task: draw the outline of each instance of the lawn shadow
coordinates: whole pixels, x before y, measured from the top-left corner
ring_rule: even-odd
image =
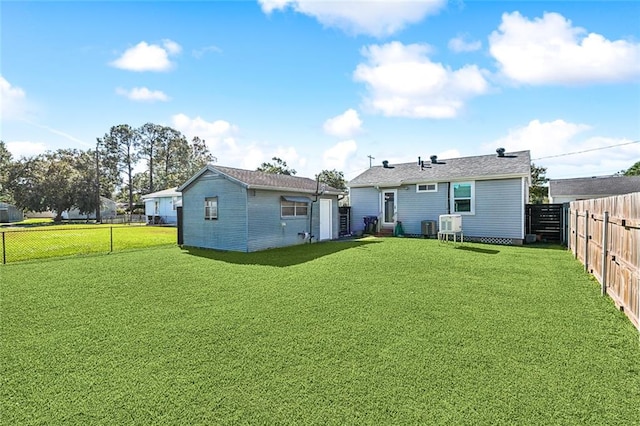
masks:
[[[249,253],[243,252],[219,251],[219,250],[189,247],[182,248],[184,254],[235,264],[248,265],[257,265],[281,267],[286,267],[304,263],[332,254],[345,250],[361,248],[367,245],[378,243],[381,241],[369,240],[344,240],[342,241],[333,241],[310,244],[304,244],[280,248],[271,249]]]
[[[484,254],[489,254],[493,255],[501,252],[498,250],[492,249],[488,249],[476,247],[473,247],[461,245],[462,246],[457,246],[456,249],[461,250],[474,252]]]
[[[554,250],[568,250],[567,246],[560,243],[554,242],[536,242],[534,243],[528,243],[523,245],[522,247],[529,248],[539,249]]]

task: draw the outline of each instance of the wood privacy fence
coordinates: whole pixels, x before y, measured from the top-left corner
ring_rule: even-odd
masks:
[[[577,259],[583,263],[586,271],[592,273],[601,285],[603,295],[607,293],[640,331],[640,192],[625,195],[571,202],[569,216],[569,248]]]

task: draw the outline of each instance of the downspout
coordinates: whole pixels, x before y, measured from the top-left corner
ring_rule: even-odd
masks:
[[[447,182],[447,214],[450,214],[451,212],[451,182]]]

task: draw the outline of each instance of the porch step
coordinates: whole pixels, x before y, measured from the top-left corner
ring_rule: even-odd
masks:
[[[385,237],[393,236],[393,229],[388,228],[385,228],[381,229],[375,234],[376,236]]]

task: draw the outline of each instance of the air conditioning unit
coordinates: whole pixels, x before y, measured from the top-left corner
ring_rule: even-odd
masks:
[[[462,215],[439,215],[439,231],[442,233],[453,233],[462,232]]]
[[[435,237],[437,234],[437,222],[434,220],[423,220],[421,223],[421,234],[424,236],[431,236]]]

